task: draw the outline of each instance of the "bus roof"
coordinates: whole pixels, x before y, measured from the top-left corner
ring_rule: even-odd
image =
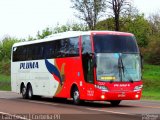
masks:
[[[133,34],[125,32],[109,31],[67,31],[69,32],[64,32],[50,35],[44,38],[45,39],[41,39],[30,41],[28,41],[16,43],[12,46],[14,47],[17,46],[30,45],[28,44],[40,43],[49,41],[53,41],[55,40],[67,38],[80,36],[83,35],[99,34],[109,34],[118,35],[122,35],[133,36]]]

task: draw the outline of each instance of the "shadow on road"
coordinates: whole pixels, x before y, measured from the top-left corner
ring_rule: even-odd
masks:
[[[124,108],[128,107],[128,108],[132,107],[132,108],[136,106],[126,105],[121,104],[118,106],[113,106],[109,103],[111,102],[103,101],[93,101],[95,102],[91,101],[85,101],[83,102],[79,105],[74,105],[73,101],[71,100],[66,99],[62,98],[52,98],[38,97],[39,98],[35,98],[31,101],[38,101],[43,102],[56,103],[64,105],[64,104],[67,105],[75,106],[88,107],[104,108],[108,107],[106,108],[114,108],[112,107],[117,108],[115,107],[121,108],[126,107]],[[20,99],[22,99],[21,97]]]

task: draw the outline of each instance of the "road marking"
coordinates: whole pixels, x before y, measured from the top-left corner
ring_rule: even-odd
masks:
[[[136,115],[134,114],[126,113],[122,112],[118,112],[106,110],[96,109],[91,108],[87,108],[85,109],[91,110],[103,112],[111,113],[116,114],[129,115]]]
[[[8,113],[2,112],[0,112],[1,115],[2,113],[2,120],[3,118],[6,119],[6,118],[9,119],[19,119],[26,120],[30,120],[30,119],[16,115]],[[7,115],[8,116],[3,116],[3,115]]]
[[[140,107],[149,108],[153,108],[160,109],[160,106],[155,107],[157,106],[147,106],[139,105],[135,105],[136,107]]]

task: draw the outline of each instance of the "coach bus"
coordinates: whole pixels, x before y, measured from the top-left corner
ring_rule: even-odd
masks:
[[[110,31],[88,31],[84,32],[78,31],[70,31],[51,35],[43,39],[39,40],[22,42],[14,44],[12,48],[11,63],[11,85],[12,91],[22,94],[23,98],[31,99],[35,96],[42,96],[64,98],[73,98],[73,103],[78,104],[82,101],[109,101],[113,105],[117,105],[123,100],[139,100],[141,96],[143,84],[142,85],[141,65],[142,67],[141,56],[134,35],[130,33]]]

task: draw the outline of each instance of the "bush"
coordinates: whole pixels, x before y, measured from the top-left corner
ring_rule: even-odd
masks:
[[[8,62],[0,62],[0,74],[9,75],[10,75],[11,69],[10,65],[11,66],[10,61],[9,60]]]
[[[160,65],[160,52],[159,54],[160,50],[160,41],[158,40],[153,40],[155,41],[151,41],[148,46],[148,47],[144,49],[145,48],[141,49],[142,53],[144,56],[145,61],[148,63],[155,65]]]

